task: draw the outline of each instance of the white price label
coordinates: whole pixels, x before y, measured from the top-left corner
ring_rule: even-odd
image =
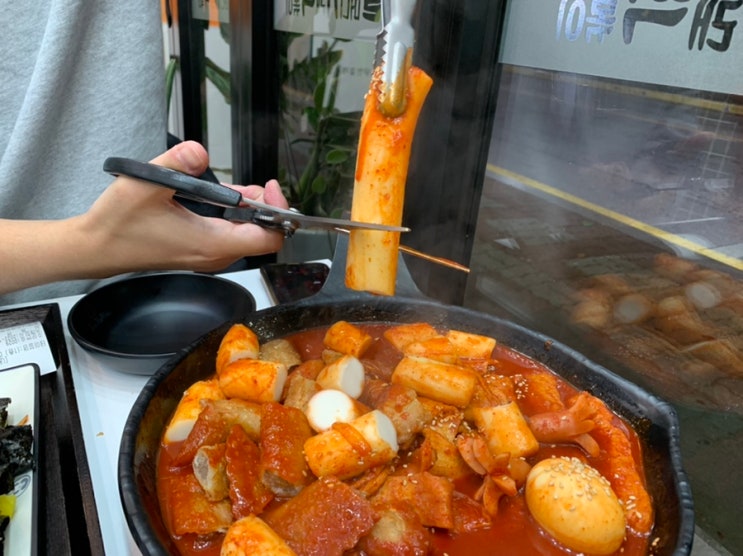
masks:
[[[7,328],[0,329],[0,370],[34,362],[39,366],[41,374],[53,372],[57,369],[50,346],[42,325],[39,321]]]

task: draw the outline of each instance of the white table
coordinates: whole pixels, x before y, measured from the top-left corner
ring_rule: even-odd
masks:
[[[105,361],[84,350],[72,339],[67,328],[66,318],[69,311],[82,296],[71,296],[45,301],[59,304],[62,317],[84,440],[93,486],[103,542],[107,554],[119,556],[141,554],[128,529],[118,492],[118,453],[122,432],[132,406],[149,377],[130,374],[117,370],[109,360]],[[257,269],[219,275],[238,283],[250,291],[254,298],[258,310],[273,306],[273,301]]]

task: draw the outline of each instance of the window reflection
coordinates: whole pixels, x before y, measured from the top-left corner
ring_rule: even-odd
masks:
[[[487,174],[480,207],[465,302],[467,306],[519,322],[567,344],[675,405],[681,420],[684,461],[694,486],[697,521],[709,535],[735,553],[743,549],[743,537],[729,509],[739,503],[734,493],[740,491],[737,469],[743,464],[743,254],[741,158],[741,97],[509,66],[503,68]]]

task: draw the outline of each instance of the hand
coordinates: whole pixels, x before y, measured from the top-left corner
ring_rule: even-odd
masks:
[[[120,272],[141,269],[184,269],[200,271],[212,271],[224,268],[241,257],[275,252],[282,247],[283,234],[251,224],[239,224],[219,218],[202,217],[186,209],[173,199],[173,191],[131,178],[120,177],[105,191],[84,216],[86,230],[95,238],[101,248],[110,254],[110,264]],[[193,142],[183,142],[150,162],[194,175],[200,175],[206,168],[209,159],[202,146]],[[230,186],[246,197],[286,209],[287,203],[276,180],[271,180],[264,186]]]
[[[220,218],[204,217],[190,211],[174,200],[172,190],[127,177],[117,177],[84,214],[60,221],[30,221],[0,220],[0,260],[4,261],[4,271],[0,275],[0,293],[60,280],[107,277],[125,272],[155,270],[174,270],[215,271],[226,267],[239,258],[275,252],[282,247],[283,234],[248,223],[235,223]],[[193,142],[182,142],[150,162],[194,175],[202,175],[208,164],[208,155],[202,146]],[[276,180],[271,180],[264,186],[230,186],[249,198],[286,209],[288,205]]]

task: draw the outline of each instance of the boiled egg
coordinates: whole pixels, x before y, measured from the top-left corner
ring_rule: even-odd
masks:
[[[542,528],[561,544],[574,551],[599,555],[611,554],[620,548],[625,536],[625,517],[623,507],[607,480],[594,468],[573,457],[553,457],[541,461],[533,466],[526,480],[525,495],[529,511]]]

